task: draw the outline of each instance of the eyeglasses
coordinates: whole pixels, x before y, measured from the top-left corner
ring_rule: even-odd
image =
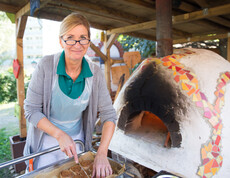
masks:
[[[89,39],[75,40],[64,40],[62,37],[62,39],[67,45],[71,45],[72,46],[76,44],[78,42],[80,43],[78,44],[85,45],[89,44],[90,40]]]

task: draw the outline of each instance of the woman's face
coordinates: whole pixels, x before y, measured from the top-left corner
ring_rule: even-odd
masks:
[[[78,60],[82,60],[83,57],[87,51],[87,50],[90,45],[90,43],[83,45],[82,45],[78,42],[74,45],[68,45],[63,41],[66,40],[80,40],[89,39],[88,32],[88,31],[85,26],[81,25],[78,25],[72,29],[63,36],[62,39],[60,37],[60,43],[65,52],[65,59],[67,60],[71,60],[75,61]]]

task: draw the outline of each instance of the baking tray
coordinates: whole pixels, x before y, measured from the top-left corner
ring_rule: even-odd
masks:
[[[60,173],[63,169],[64,170],[68,169],[76,164],[74,160],[74,158],[69,158],[64,160],[56,162],[48,166],[43,167],[32,172],[19,176],[18,178],[41,178],[58,178],[60,177]],[[124,172],[125,170],[125,165],[122,165],[115,161],[109,158],[108,159],[109,161],[113,170],[113,174],[109,176],[105,177],[108,178],[120,177]],[[82,160],[93,160],[96,154],[93,152],[89,151],[78,155],[79,157],[79,162],[81,163]]]

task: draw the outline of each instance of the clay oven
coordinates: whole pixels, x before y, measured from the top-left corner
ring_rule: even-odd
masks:
[[[149,58],[143,61],[135,71],[123,87],[119,95],[114,104],[116,110],[119,118],[114,136],[111,142],[110,149],[114,152],[119,154],[144,166],[157,171],[164,170],[182,175],[186,177],[230,177],[230,171],[230,102],[230,63],[217,54],[208,50],[194,49],[182,49],[175,51],[173,55],[160,58]]]

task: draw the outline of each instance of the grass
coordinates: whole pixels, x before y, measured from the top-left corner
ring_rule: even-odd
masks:
[[[5,128],[1,128],[3,129],[0,129],[0,163],[8,161],[12,159],[11,155],[11,151],[9,137],[12,136],[11,134],[7,133]],[[0,177],[4,178],[13,177],[13,172],[12,174],[8,167],[6,168],[4,168],[0,170]],[[15,134],[17,134],[16,131]]]
[[[11,102],[11,103],[4,104],[0,104],[0,120],[1,126],[0,124],[0,129],[4,128],[6,129],[6,133],[8,133],[12,135],[16,134],[15,133],[15,132],[19,133],[19,122],[18,117],[17,119],[14,115],[14,110],[15,102]]]
[[[2,163],[8,161],[12,159],[11,153],[10,142],[9,137],[15,135],[16,135],[20,132],[19,131],[18,119],[14,117],[14,104],[16,103],[9,103],[7,104],[1,104],[0,107],[0,124],[1,122],[0,131],[0,163]],[[6,178],[15,177],[13,171],[10,170],[9,167],[7,167],[0,170],[0,177],[2,178]]]

